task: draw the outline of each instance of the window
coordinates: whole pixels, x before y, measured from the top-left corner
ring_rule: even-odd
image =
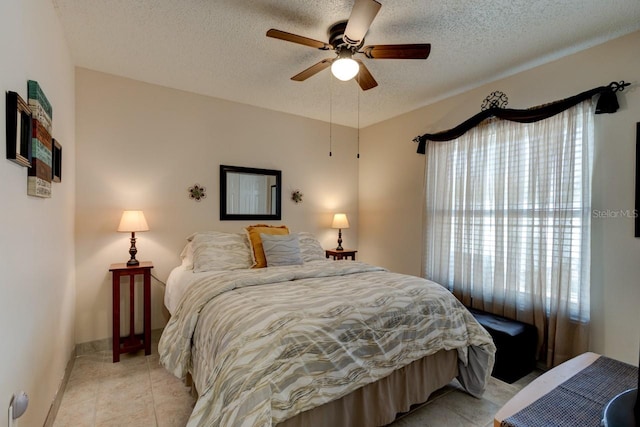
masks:
[[[585,324],[589,322],[589,295],[591,175],[593,152],[593,120],[591,102],[587,101],[546,120],[526,124],[497,120],[488,121],[453,141],[428,143],[426,156],[425,255],[424,276],[449,288],[465,305],[543,325],[550,319]]]

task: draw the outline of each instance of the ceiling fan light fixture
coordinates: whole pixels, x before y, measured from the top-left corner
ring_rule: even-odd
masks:
[[[349,19],[336,22],[328,30],[328,43],[284,31],[273,29],[268,30],[266,36],[322,50],[334,50],[338,57],[326,58],[307,68],[290,79],[294,81],[304,81],[331,66],[332,74],[340,80],[347,81],[354,78],[363,91],[379,86],[364,62],[359,59],[353,60],[354,55],[361,54],[370,59],[427,59],[432,45],[425,43],[371,45],[364,46],[365,38],[371,24],[381,8],[380,2],[376,0],[351,0],[354,2]]]
[[[340,80],[345,81],[351,80],[353,78],[358,74],[360,68],[358,63],[350,57],[340,57],[333,62],[331,66],[331,70],[333,75]]]

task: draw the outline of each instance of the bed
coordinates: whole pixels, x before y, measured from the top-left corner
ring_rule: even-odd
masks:
[[[363,262],[327,260],[318,241],[310,233],[289,233],[287,229],[280,237],[259,232],[261,247],[252,242],[251,234],[207,232],[191,235],[183,253],[183,264],[173,270],[167,282],[164,302],[172,316],[163,332],[159,346],[161,364],[179,378],[191,377],[198,396],[188,426],[280,426],[285,427],[323,425],[365,426],[386,425],[412,405],[425,401],[432,392],[456,378],[471,395],[481,396],[493,366],[495,348],[489,335],[463,306],[442,286],[418,277],[399,274]],[[267,268],[256,268],[255,249],[263,250]]]

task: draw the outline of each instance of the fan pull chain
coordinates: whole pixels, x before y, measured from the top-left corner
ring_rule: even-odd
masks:
[[[360,147],[360,88],[356,86],[357,96],[357,103],[358,101],[357,110],[357,159],[361,158],[360,157],[359,149]]]
[[[330,113],[329,134],[329,157],[333,156],[332,155],[332,99],[333,79],[331,78],[331,74],[329,74],[329,78],[330,82],[329,87],[330,85]]]

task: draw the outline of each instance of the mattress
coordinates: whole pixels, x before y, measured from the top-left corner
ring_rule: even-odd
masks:
[[[192,268],[188,270],[185,265],[181,265],[174,268],[170,273],[166,282],[166,286],[164,296],[164,303],[170,314],[173,315],[186,290],[189,288],[190,284],[207,274],[206,272],[202,273],[194,273]]]

